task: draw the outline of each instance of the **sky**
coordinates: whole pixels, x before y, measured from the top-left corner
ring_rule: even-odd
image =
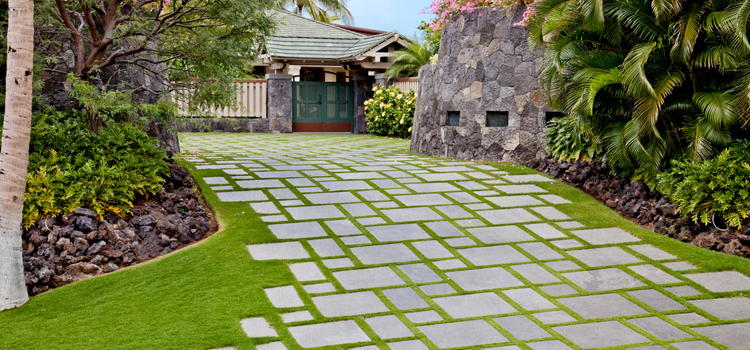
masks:
[[[426,8],[431,2],[431,0],[349,0],[348,7],[354,18],[355,22],[354,26],[385,31],[389,31],[396,30],[400,33],[407,36],[412,36],[416,34],[421,34],[417,27],[421,21],[429,21],[432,17],[427,14],[418,14],[421,10]]]

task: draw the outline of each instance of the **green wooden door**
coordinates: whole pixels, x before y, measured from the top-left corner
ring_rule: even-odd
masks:
[[[351,132],[354,113],[353,92],[352,83],[312,82],[293,82],[293,119],[294,131],[307,132]]]

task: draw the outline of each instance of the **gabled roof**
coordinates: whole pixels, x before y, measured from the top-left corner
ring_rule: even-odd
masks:
[[[280,24],[275,33],[266,40],[266,55],[275,58],[294,58],[327,59],[339,60],[353,57],[361,54],[393,38],[397,39],[400,35],[396,31],[370,36],[329,24],[316,21],[285,11],[275,10],[272,14]]]

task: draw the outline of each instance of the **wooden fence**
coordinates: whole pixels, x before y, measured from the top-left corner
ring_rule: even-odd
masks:
[[[267,80],[255,80],[237,79],[238,93],[237,98],[238,106],[235,108],[212,108],[199,116],[213,116],[226,118],[239,117],[252,117],[267,118]],[[188,111],[188,105],[186,101],[176,101],[179,108],[179,112],[181,116],[192,116]]]
[[[407,91],[412,90],[416,93],[418,91],[419,81],[420,80],[417,76],[417,78],[398,78],[393,80],[393,86],[399,87],[402,91]]]

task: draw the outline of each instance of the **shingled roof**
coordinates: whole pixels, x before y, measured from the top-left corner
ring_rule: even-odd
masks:
[[[296,15],[288,11],[277,11],[273,11],[273,16],[278,20],[280,24],[275,33],[267,39],[265,53],[269,56],[275,58],[300,58],[345,60],[361,54],[394,37],[401,37],[397,31],[371,36],[367,36],[356,32]]]

